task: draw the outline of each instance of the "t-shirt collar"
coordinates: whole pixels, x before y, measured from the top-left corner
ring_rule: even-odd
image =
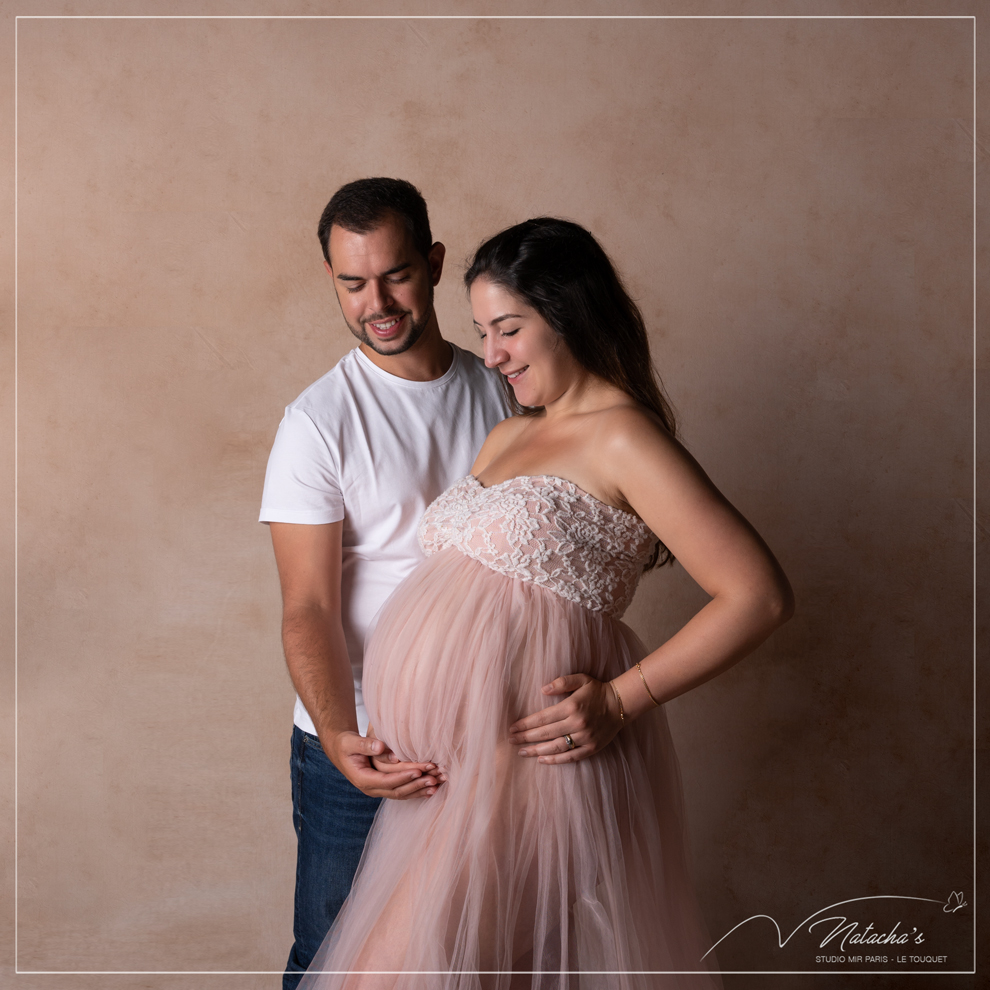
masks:
[[[436,379],[427,381],[417,381],[406,379],[388,372],[380,367],[364,354],[360,347],[354,349],[357,359],[362,366],[393,385],[415,389],[430,389],[440,387],[446,384],[456,375],[460,360],[459,349],[448,340],[448,344],[451,348],[452,360],[449,368],[442,376]]]

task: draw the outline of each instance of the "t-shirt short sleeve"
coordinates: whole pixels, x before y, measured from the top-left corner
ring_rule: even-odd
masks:
[[[336,459],[326,439],[306,412],[289,406],[280,424],[268,461],[259,521],[318,525],[336,522],[344,518],[344,505]]]

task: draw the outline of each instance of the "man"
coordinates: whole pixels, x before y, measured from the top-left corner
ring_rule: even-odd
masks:
[[[415,537],[418,523],[430,501],[468,472],[488,431],[509,413],[497,376],[478,358],[442,339],[433,305],[433,290],[441,277],[445,248],[432,240],[426,204],[414,186],[400,179],[374,178],[349,183],[335,193],[320,219],[318,234],[345,322],[360,344],[287,407],[269,459],[260,520],[269,524],[283,595],[283,646],[296,697],[291,763],[294,823],[298,839],[294,939],[283,982],[284,990],[296,987],[348,892],[380,798],[429,800],[444,780],[433,764],[399,764],[380,741],[367,738],[368,719],[361,698],[362,652],[369,623],[389,594],[423,557]]]

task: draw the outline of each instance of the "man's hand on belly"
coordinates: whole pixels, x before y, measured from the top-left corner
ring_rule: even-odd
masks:
[[[386,774],[418,770],[435,778],[437,784],[443,784],[447,779],[446,774],[442,768],[433,763],[424,763],[401,761],[386,745],[382,752],[371,757],[371,764],[377,770]],[[367,737],[372,740],[377,740],[377,736],[373,727],[369,725]]]
[[[402,800],[410,798],[425,798],[433,795],[441,782],[436,766],[431,763],[392,763],[389,759],[389,751],[381,740],[365,737],[354,731],[343,731],[320,740],[328,757],[353,785],[369,796]],[[390,767],[387,771],[376,767]]]

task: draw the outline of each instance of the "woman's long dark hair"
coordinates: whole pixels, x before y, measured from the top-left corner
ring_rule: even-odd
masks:
[[[618,388],[652,411],[672,437],[677,434],[674,415],[652,361],[647,333],[641,313],[629,295],[608,256],[590,232],[574,222],[552,217],[537,217],[506,229],[481,244],[463,278],[468,289],[480,277],[506,289],[532,306],[563,341],[582,367]],[[541,410],[520,406],[507,382],[503,379],[510,406],[517,414],[533,415]],[[648,568],[674,561],[662,542]]]

